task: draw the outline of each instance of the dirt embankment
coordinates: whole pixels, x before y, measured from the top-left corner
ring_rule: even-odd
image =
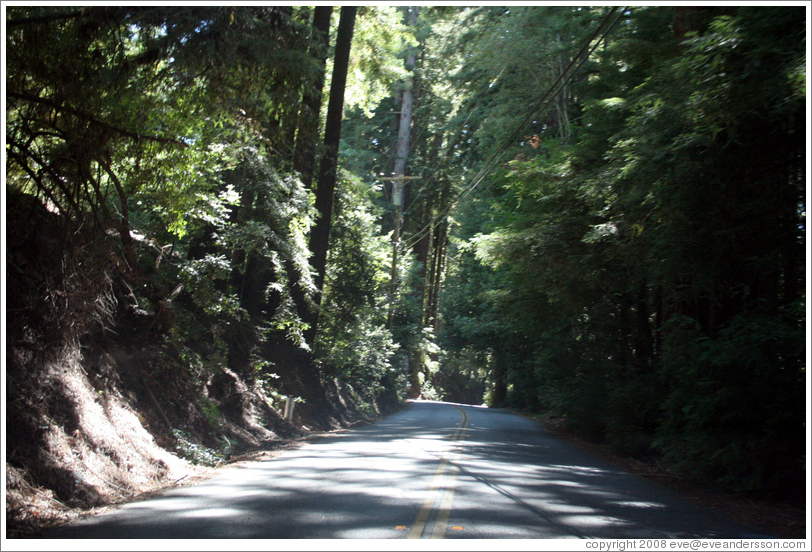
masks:
[[[7,534],[8,538],[37,537],[44,529],[79,518],[103,507],[139,499],[170,487],[190,483],[210,474],[216,467],[293,446],[320,430],[343,427],[375,416],[346,404],[352,400],[333,383],[330,391],[347,406],[325,421],[307,416],[307,409],[295,410],[292,422],[284,419],[264,390],[248,385],[226,367],[216,382],[183,390],[177,380],[160,373],[150,376],[139,373],[145,352],[116,349],[101,352],[79,348],[65,348],[59,355],[27,376],[19,369],[30,365],[16,347],[8,350],[9,363],[14,365],[15,375],[8,379],[6,500]]]
[[[289,361],[280,362],[278,389],[304,399],[294,411],[293,420],[283,418],[285,397],[261,378],[249,378],[225,364],[193,362],[195,351],[177,345],[169,334],[158,327],[160,313],[132,309],[124,299],[129,291],[120,277],[110,236],[66,223],[31,196],[9,193],[7,209],[7,268],[6,389],[6,492],[7,538],[37,536],[44,528],[71,520],[97,508],[128,501],[205,476],[212,468],[252,454],[292,445],[312,432],[344,427],[379,414],[378,406],[360,404],[335,381],[327,380],[311,364],[302,372],[296,365],[310,360],[296,353]]]

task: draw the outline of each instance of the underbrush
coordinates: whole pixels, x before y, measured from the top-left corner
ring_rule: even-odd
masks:
[[[246,363],[229,367],[229,342],[216,336],[197,335],[180,327],[186,319],[205,323],[200,314],[184,306],[183,300],[162,302],[163,309],[147,310],[149,289],[165,285],[155,273],[149,281],[122,273],[113,236],[66,223],[32,197],[10,192],[8,209],[6,371],[6,512],[8,537],[36,536],[49,526],[63,523],[93,508],[125,502],[194,477],[233,458],[253,451],[274,449],[315,429],[344,426],[380,413],[375,401],[356,403],[339,382],[321,382],[317,371],[311,371],[305,386],[295,385],[301,372],[296,370],[307,357],[294,355],[284,362],[279,347],[266,350],[280,376]],[[301,396],[293,420],[285,420],[281,410],[288,395]],[[230,320],[217,320],[227,328]],[[141,282],[137,291],[132,281]]]

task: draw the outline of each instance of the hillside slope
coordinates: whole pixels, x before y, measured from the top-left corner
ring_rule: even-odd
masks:
[[[220,363],[215,371],[189,361],[195,355],[185,346],[179,347],[161,324],[161,312],[133,309],[121,291],[128,289],[119,276],[108,236],[70,225],[33,197],[8,191],[6,269],[7,281],[6,380],[6,517],[9,536],[23,536],[84,509],[126,501],[199,474],[213,466],[250,451],[274,449],[313,430],[335,429],[378,414],[378,406],[360,404],[336,382],[322,378],[306,352],[279,346],[278,379],[272,388],[259,378],[251,382],[230,367]],[[278,393],[282,388],[300,400],[291,421],[283,418],[285,396]]]

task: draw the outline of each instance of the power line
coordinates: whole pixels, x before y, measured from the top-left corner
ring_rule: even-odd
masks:
[[[578,54],[571,60],[567,67],[533,107],[528,114],[496,151],[491,156],[482,168],[459,195],[440,213],[405,244],[406,249],[411,248],[423,238],[437,222],[443,218],[483,180],[493,169],[511,146],[515,138],[546,104],[552,100],[561,88],[566,85],[599,45],[602,39],[606,37],[623,15],[627,9],[620,10],[620,14],[609,24],[610,20],[619,9],[616,5],[608,13],[597,28],[585,42]],[[592,48],[589,47],[600,33],[601,35]]]

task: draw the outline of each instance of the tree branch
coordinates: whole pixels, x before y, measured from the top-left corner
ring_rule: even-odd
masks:
[[[151,10],[156,8],[156,6],[107,6],[103,7],[85,7],[74,11],[58,13],[51,13],[46,15],[30,16],[7,20],[7,28],[39,23],[48,23],[61,20],[74,19],[91,15],[91,9],[94,15],[97,13],[112,14],[120,13],[125,14],[136,13]]]
[[[45,15],[26,17],[8,20],[6,24],[8,28],[18,26],[39,23],[47,23],[53,21],[68,19],[74,19],[85,15],[85,9],[81,9],[77,11],[51,14]]]
[[[59,207],[60,211],[65,212],[60,203],[53,195],[48,187],[43,184],[42,180],[37,173],[25,162],[27,157],[39,165],[43,171],[51,176],[55,185],[58,187],[69,204],[74,213],[79,213],[80,209],[76,197],[67,190],[60,176],[53,166],[35,153],[30,149],[24,147],[12,137],[7,137],[8,144],[14,147],[8,149],[8,155],[16,160],[17,164],[27,172],[34,180],[37,184],[38,189],[43,190],[52,202]]]
[[[136,132],[129,131],[99,120],[89,114],[67,105],[63,105],[51,100],[18,92],[7,90],[7,96],[25,101],[46,105],[58,110],[69,112],[87,121],[92,124],[114,132],[123,136],[139,141],[146,140],[169,145],[173,145],[183,147],[188,147],[187,144],[175,139],[151,135],[147,135]]]

